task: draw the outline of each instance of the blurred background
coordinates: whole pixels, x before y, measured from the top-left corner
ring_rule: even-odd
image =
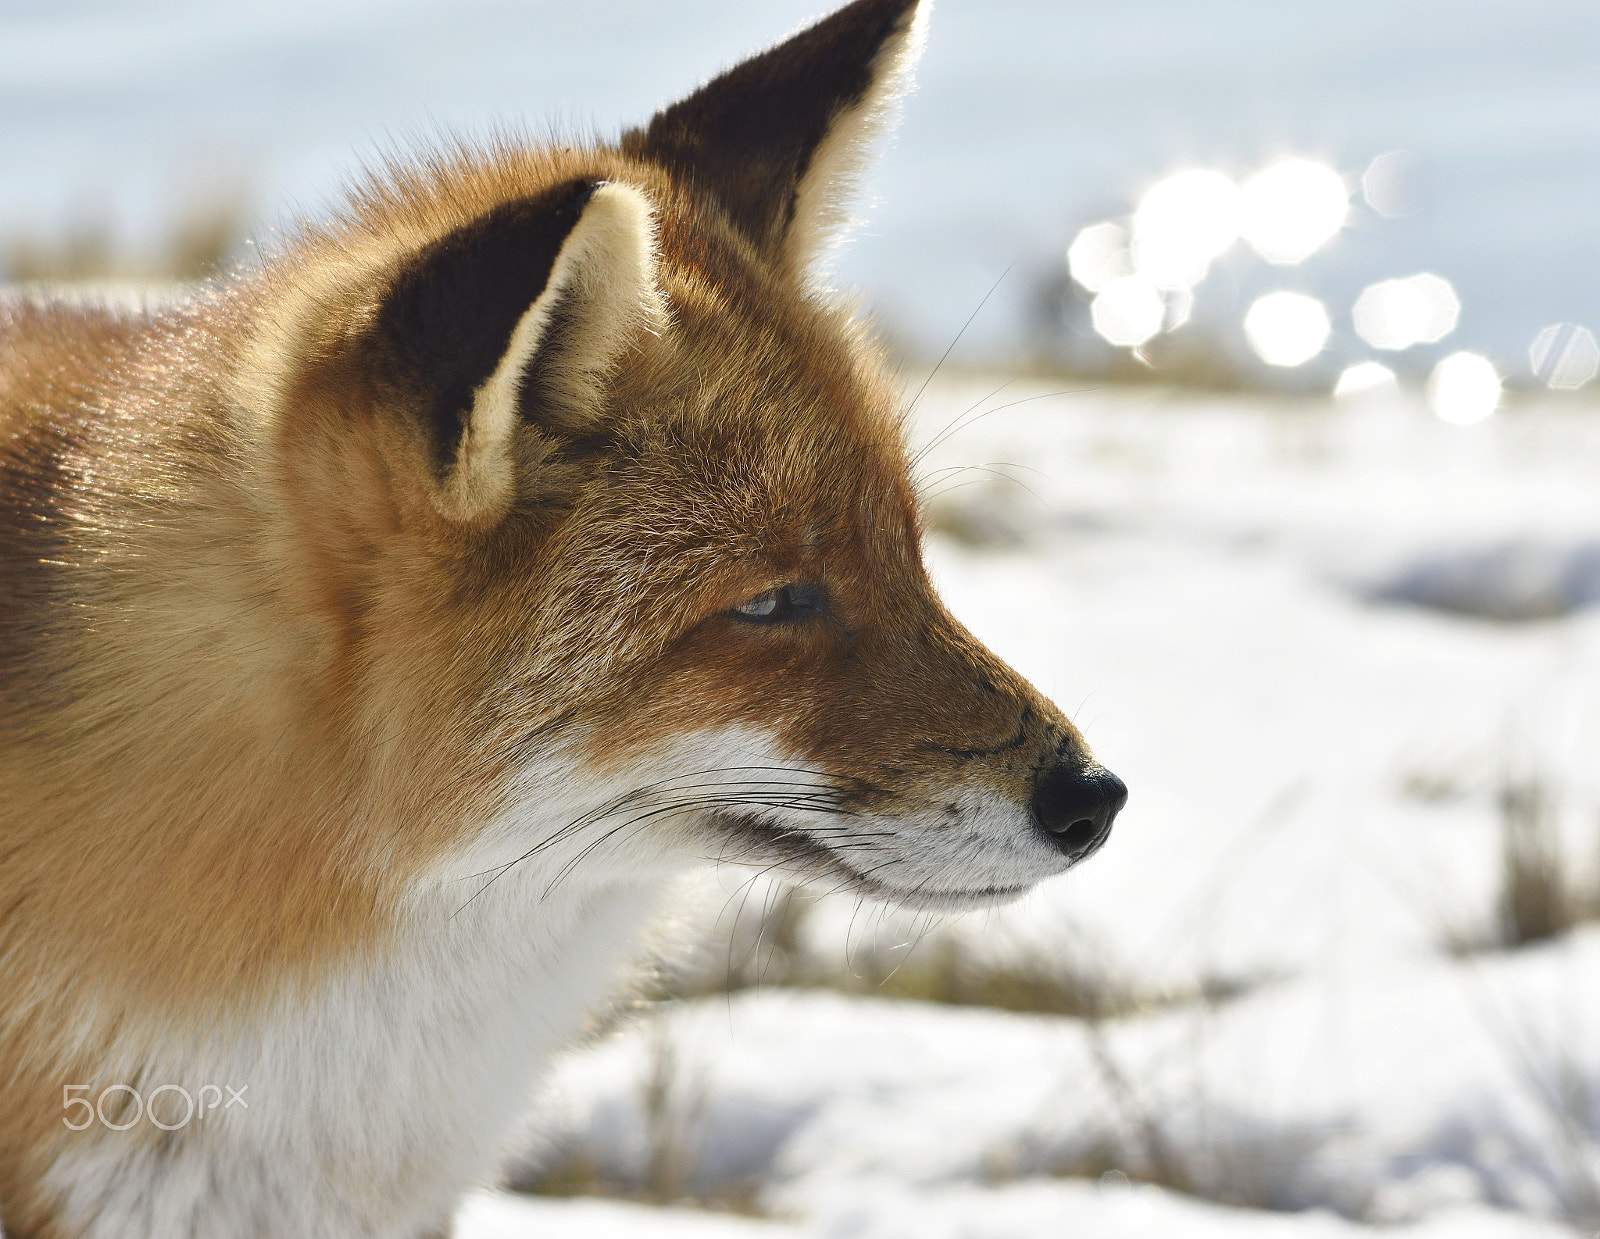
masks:
[[[835,272],[897,351],[930,521],[929,563],[955,614],[1070,712],[1133,795],[1104,854],[1015,907],[974,917],[911,918],[727,869],[688,885],[631,1009],[603,1017],[547,1085],[500,1193],[469,1201],[460,1234],[899,1237],[1352,1236],[1382,1230],[1411,1239],[1594,1235],[1600,1215],[1600,600],[1600,12],[1590,0],[1351,0],[1332,6],[1254,0],[940,0],[918,82]],[[616,132],[824,10],[816,0],[547,3],[491,0],[286,0],[282,3],[0,1],[0,280],[180,283],[243,264],[281,228],[332,209],[358,165],[446,134]]]
[[[938,356],[1002,273],[1007,273],[952,356],[960,360],[1132,376],[1143,360],[1187,381],[1328,391],[1346,366],[1372,360],[1418,382],[1455,351],[1487,357],[1505,384],[1575,386],[1596,367],[1600,248],[1590,217],[1600,194],[1600,149],[1595,140],[1600,14],[1581,0],[1273,4],[1263,0],[1139,0],[1111,5],[1031,0],[952,0],[942,6],[915,101],[870,187],[876,202],[840,270],[910,354]],[[817,14],[805,1],[550,4],[473,0],[341,0],[273,5],[10,0],[0,8],[0,95],[9,121],[0,137],[1,260],[12,278],[93,270],[191,273],[244,237],[329,205],[357,162],[446,132],[483,134],[498,126],[614,134],[714,70]]]

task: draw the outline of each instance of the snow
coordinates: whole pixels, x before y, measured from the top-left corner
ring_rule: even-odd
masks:
[[[533,1199],[486,1192],[470,1199],[456,1217],[460,1239],[711,1239],[1011,1239],[1026,1234],[1071,1235],[1107,1239],[1351,1239],[1368,1232],[1325,1213],[1294,1216],[1256,1215],[1185,1200],[1157,1188],[1067,1183],[1028,1183],[987,1190],[954,1188],[915,1194],[886,1187],[879,1198],[822,1224],[783,1224],[610,1202]],[[1427,1223],[1386,1230],[1391,1239],[1570,1239],[1570,1231],[1477,1210],[1450,1210]]]
[[[1357,1236],[1558,1236],[1595,1209],[1600,1155],[1600,927],[1515,950],[1459,950],[1495,938],[1500,890],[1499,790],[1507,780],[1538,779],[1550,803],[1575,890],[1600,886],[1600,791],[1586,755],[1600,739],[1600,617],[1575,593],[1538,621],[1507,623],[1383,591],[1406,567],[1514,544],[1583,548],[1600,539],[1600,422],[1571,405],[1527,409],[1473,428],[1448,427],[1402,396],[1352,407],[1114,389],[1052,398],[1049,387],[1017,381],[972,412],[1008,404],[932,449],[923,463],[937,529],[929,558],[954,613],[1069,710],[1133,795],[1104,853],[1013,908],[931,924],[824,899],[803,927],[811,958],[837,962],[924,935],[911,960],[953,939],[988,962],[1064,961],[1134,992],[1181,995],[1210,978],[1241,983],[1233,999],[1191,1000],[1095,1021],[769,987],[673,1004],[564,1060],[550,1081],[512,1180],[526,1182],[576,1152],[608,1182],[641,1184],[662,1147],[676,1150],[679,1191],[695,1198],[741,1193],[800,1234],[831,1236]],[[1000,382],[940,378],[922,400],[915,435],[926,442]],[[1228,1203],[1101,1175],[1112,1164]],[[710,883],[711,914],[747,879],[729,869]],[[1507,583],[1491,571],[1474,588],[1491,601]],[[994,473],[944,471],[986,461]]]
[[[1491,1217],[1497,1208],[1548,1214],[1573,1201],[1541,1089],[1571,1070],[1594,1079],[1600,1054],[1583,1034],[1600,1016],[1600,1002],[1572,1001],[1574,985],[1600,965],[1600,936],[1586,935],[1508,967],[1439,964],[1389,969],[1362,982],[1323,978],[1284,984],[1214,1011],[1185,1011],[1093,1029],[1077,1021],[790,991],[702,1000],[667,1013],[664,1026],[673,1049],[672,1132],[691,1149],[694,1169],[683,1188],[701,1194],[755,1179],[769,1208],[836,1229],[845,1215],[895,1216],[904,1201],[966,1200],[965,1212],[981,1217],[986,1192],[1008,1191],[1039,1203],[1038,1226],[1089,1208],[1082,1187],[1054,1177],[1081,1171],[1110,1147],[1138,1156],[1141,1123],[1156,1122],[1197,1178],[1282,1210],[1338,1211],[1393,1222],[1425,1221],[1442,1211]],[[645,1084],[657,1067],[655,1033],[636,1029],[564,1065],[546,1101],[539,1134],[560,1148],[581,1148],[611,1182],[639,1181],[651,1148]],[[1540,1042],[1554,1028],[1566,1035],[1555,1047]]]
[[[710,1215],[700,1211],[660,1209],[613,1201],[540,1199],[495,1192],[483,1192],[468,1198],[455,1217],[459,1239],[617,1239],[799,1239],[807,1233],[798,1228],[759,1220]]]

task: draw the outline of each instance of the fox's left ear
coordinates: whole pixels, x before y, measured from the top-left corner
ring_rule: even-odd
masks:
[[[603,432],[607,381],[620,354],[660,320],[651,208],[641,191],[623,184],[578,179],[531,198],[508,202],[412,254],[382,295],[371,343],[375,364],[397,396],[392,403],[410,411],[428,448],[439,510],[454,519],[478,520],[504,512],[516,489],[517,435],[524,426],[555,445]]]
[[[921,50],[931,0],[857,0],[813,26],[719,76],[688,97],[657,114],[646,128],[624,134],[623,152],[671,168],[694,189],[714,197],[736,225],[768,258],[799,274],[834,240],[847,220],[847,199],[867,160],[873,140],[883,132]]]

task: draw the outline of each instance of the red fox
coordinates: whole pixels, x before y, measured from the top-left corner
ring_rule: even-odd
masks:
[[[135,314],[12,295],[0,309],[0,1213],[9,1239],[412,1239],[446,1234],[460,1193],[487,1177],[544,1060],[616,984],[669,876],[700,862],[759,864],[909,907],[958,910],[1006,901],[1097,850],[1127,796],[1070,722],[946,613],[925,574],[899,394],[868,331],[814,278],[874,136],[888,118],[922,42],[927,0],[859,0],[712,81],[612,144],[457,146],[373,173],[333,221],[307,226],[264,260],[170,307]]]

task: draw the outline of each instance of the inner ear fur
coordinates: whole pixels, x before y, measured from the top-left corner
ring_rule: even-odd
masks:
[[[503,515],[517,492],[515,433],[525,425],[556,438],[591,437],[603,428],[606,382],[620,354],[659,319],[652,211],[642,192],[628,185],[603,181],[574,181],[532,197],[507,202],[433,242],[405,261],[381,298],[375,326],[377,364],[419,415],[437,483],[436,504],[452,520],[476,520]]]
[[[886,128],[922,49],[930,0],[856,0],[813,26],[722,74],[688,97],[656,114],[647,127],[623,135],[623,152],[668,167],[692,187],[714,198],[738,229],[771,261],[800,274],[838,238],[848,220],[848,200],[878,138]]]

